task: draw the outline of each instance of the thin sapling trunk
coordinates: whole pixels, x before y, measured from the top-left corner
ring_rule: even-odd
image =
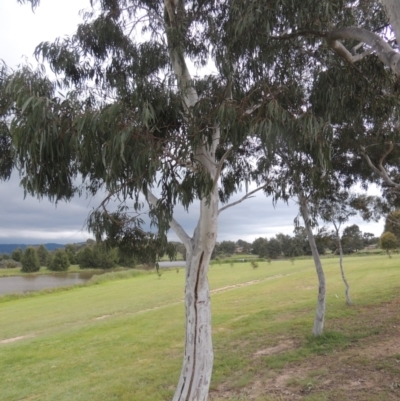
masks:
[[[320,257],[312,230],[310,222],[310,218],[306,199],[303,194],[299,194],[300,207],[301,213],[303,217],[308,238],[317,274],[319,284],[317,305],[313,328],[312,333],[316,336],[322,335],[324,326],[325,311],[326,299],[326,290],[325,277]]]
[[[351,306],[352,302],[350,296],[350,287],[347,280],[345,276],[343,265],[343,252],[339,230],[335,223],[333,223],[336,231],[337,242],[339,250],[339,262],[342,279],[345,285],[345,293],[346,301],[347,305]]]

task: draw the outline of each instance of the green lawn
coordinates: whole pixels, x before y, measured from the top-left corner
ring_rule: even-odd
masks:
[[[133,278],[111,281],[65,291],[0,302],[0,400],[5,401],[29,400],[86,401],[96,400],[147,401],[171,400],[179,375],[183,353],[184,319],[183,291],[184,287],[184,270],[169,269],[160,278],[155,274],[144,274]],[[211,266],[209,275],[212,297],[215,362],[211,392],[211,399],[247,400],[237,395],[257,381],[276,375],[286,367],[301,363],[309,358],[341,351],[356,341],[377,335],[377,328],[362,319],[362,312],[397,298],[400,286],[400,257],[396,255],[391,259],[381,256],[345,259],[345,266],[355,306],[350,308],[345,305],[343,284],[340,277],[337,258],[324,260],[328,288],[326,329],[328,334],[322,339],[317,340],[310,338],[317,294],[317,285],[314,267],[311,260],[265,262],[253,269],[249,262]],[[254,358],[260,350],[280,344],[283,340],[295,344],[283,352]],[[312,394],[303,399],[327,400],[332,398],[309,398]],[[3,342],[8,339],[27,336],[12,342]],[[287,399],[278,397],[261,400]]]

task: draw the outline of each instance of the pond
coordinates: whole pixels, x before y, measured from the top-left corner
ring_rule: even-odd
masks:
[[[79,272],[75,273],[63,273],[39,275],[35,275],[29,274],[21,276],[1,277],[0,280],[0,296],[13,293],[23,293],[27,292],[38,291],[49,288],[54,288],[64,286],[69,286],[83,283],[89,280],[93,275],[99,273],[87,272]]]
[[[158,263],[161,268],[167,268],[182,267],[186,266],[186,262],[184,261],[163,261]]]

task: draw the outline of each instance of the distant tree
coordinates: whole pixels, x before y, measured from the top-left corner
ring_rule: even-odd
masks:
[[[239,239],[236,243],[237,246],[243,249],[243,253],[250,253],[252,246],[250,243],[243,240]]]
[[[235,252],[236,246],[234,242],[232,241],[223,241],[219,244],[218,249],[218,253],[220,254],[222,253],[228,255],[233,255]]]
[[[363,235],[363,244],[364,248],[368,246],[378,244],[379,240],[378,236],[377,238],[373,233],[364,232]]]
[[[185,262],[187,258],[187,253],[186,246],[182,251],[182,257]]]
[[[293,256],[308,255],[312,255],[311,247],[309,242],[306,228],[302,226],[297,226],[294,231],[295,233],[294,239],[295,241],[294,245],[299,255],[290,255]],[[313,236],[315,244],[317,248],[318,254],[321,255],[325,254],[328,243],[326,233],[323,229],[319,229],[316,234],[313,231]]]
[[[280,256],[282,252],[280,243],[276,238],[272,238],[268,241],[267,245],[268,255],[271,259],[276,259]]]
[[[9,260],[11,258],[9,254],[5,253],[4,252],[1,256],[1,259],[4,260]]]
[[[304,255],[305,254],[304,249],[304,244],[302,240],[302,239],[297,236],[292,236],[294,237],[290,237],[290,240],[284,248],[281,244],[281,247],[285,257],[289,257],[291,258]]]
[[[54,254],[48,267],[50,269],[48,270],[57,271],[67,271],[70,265],[70,262],[66,252],[64,250],[58,249],[60,250],[56,250]]]
[[[38,257],[36,251],[33,247],[27,247],[24,252],[21,259],[22,267],[21,271],[29,273],[30,272],[36,272],[40,270],[40,265]]]
[[[291,253],[291,248],[293,240],[293,239],[291,236],[280,233],[276,235],[276,239],[279,241],[281,249],[282,252],[285,257],[289,257],[293,256]]]
[[[175,246],[176,250],[176,252],[181,254],[184,260],[185,260],[186,253],[186,249],[185,245],[181,242],[171,242],[172,245]]]
[[[260,246],[258,248],[258,257],[261,258],[266,258],[270,259],[268,244],[269,244],[269,241],[265,239],[265,242],[262,242]]]
[[[252,253],[256,255],[260,255],[260,254],[264,253],[265,248],[268,241],[266,238],[258,237],[252,244]],[[261,257],[263,257],[262,255]]]
[[[358,225],[354,224],[345,228],[342,235],[342,244],[344,253],[352,253],[357,251],[363,248],[363,240],[362,233]]]
[[[214,259],[219,258],[220,254],[219,256],[219,242],[216,242],[211,256],[211,259]],[[186,260],[186,258],[183,259]]]
[[[36,250],[40,265],[43,266],[47,266],[47,263],[49,259],[49,253],[46,247],[42,244]]]
[[[117,264],[120,266],[129,268],[133,268],[138,264],[138,260],[136,259],[134,254],[122,251],[118,249],[118,257]]]
[[[80,268],[92,268],[109,269],[116,266],[118,259],[118,250],[114,248],[110,249],[106,247],[102,244],[96,244],[91,247],[86,247],[78,253],[77,257]]]
[[[22,262],[21,261],[23,254],[22,249],[20,248],[16,248],[18,249],[13,250],[11,256],[12,259],[18,262]]]
[[[82,249],[81,249],[77,255],[77,260],[80,268],[90,268],[94,267],[93,264],[93,253],[91,247],[87,246]]]
[[[340,235],[341,226],[352,216],[356,215],[356,210],[351,207],[351,196],[347,191],[336,192],[334,199],[324,199],[321,203],[319,209],[320,215],[325,222],[330,222],[333,224],[334,230],[332,238],[336,245],[339,252],[339,265],[341,274],[345,287],[345,294],[347,305],[353,305],[350,297],[350,287],[346,278],[343,266],[343,251],[341,233]]]
[[[76,250],[75,246],[71,244],[67,244],[65,247],[65,252],[68,258],[70,264],[75,264],[77,263],[76,256]]]
[[[399,246],[399,241],[396,236],[392,233],[388,231],[385,231],[380,238],[380,247],[386,251],[389,257],[390,258],[391,258],[390,251],[398,248]]]

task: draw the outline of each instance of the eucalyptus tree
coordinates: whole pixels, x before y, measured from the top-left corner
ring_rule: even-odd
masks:
[[[241,1],[127,0],[103,0],[93,3],[93,8],[83,14],[84,20],[75,35],[39,45],[35,51],[36,57],[47,62],[57,78],[53,83],[43,69],[35,70],[26,67],[7,73],[1,90],[7,102],[9,136],[15,164],[21,175],[21,183],[28,194],[47,198],[56,202],[71,199],[74,195],[94,194],[104,191],[107,195],[99,207],[89,216],[88,225],[99,240],[106,237],[108,245],[148,254],[166,249],[166,232],[171,227],[186,247],[186,336],[183,366],[173,401],[202,401],[207,400],[213,362],[210,297],[207,275],[209,262],[216,241],[218,213],[250,196],[258,189],[245,194],[239,201],[218,208],[220,198],[225,204],[243,180],[248,183],[254,138],[260,136],[265,143],[268,138],[278,136],[284,113],[285,98],[295,83],[285,75],[285,95],[276,98],[282,90],[278,78],[271,79],[270,65],[282,73],[290,63],[283,50],[266,53],[259,64],[259,59],[247,45],[243,46],[237,24],[240,19]],[[174,217],[174,205],[181,204],[187,209],[195,200],[199,200],[199,219],[191,236]],[[145,202],[149,205],[151,221],[158,226],[158,235],[144,232],[141,216]],[[198,78],[191,73],[190,62],[197,67],[205,66],[212,59],[216,73]],[[109,204],[115,196],[121,201],[116,211],[109,210]],[[276,16],[271,15],[271,22],[276,24]],[[39,1],[31,0],[32,6],[36,6]]]
[[[286,68],[292,71],[312,93],[303,107],[332,124],[336,131],[332,148],[332,158],[337,161],[336,165],[347,177],[347,185],[357,180],[382,183],[398,191],[400,187],[398,179],[398,150],[399,93],[398,76],[400,72],[400,54],[398,50],[400,3],[392,0],[370,0],[361,2],[347,1],[308,1],[285,3],[271,1],[255,0],[251,2],[243,2],[239,26],[243,43],[247,40],[255,51],[264,54],[276,46],[286,50],[293,63]],[[271,24],[270,15],[276,12],[276,24]],[[263,25],[261,19],[269,22]]]
[[[380,247],[386,251],[389,258],[391,258],[390,250],[398,249],[399,245],[399,241],[397,237],[393,233],[389,231],[386,231],[381,235],[380,240]]]
[[[326,299],[326,282],[322,264],[312,229],[315,222],[310,211],[310,205],[312,201],[313,194],[306,195],[303,190],[296,190],[297,194],[300,212],[303,219],[315,266],[318,279],[318,292],[317,305],[313,328],[312,331],[313,335],[318,336],[323,334],[324,323],[325,319]]]
[[[320,203],[319,210],[321,216],[324,221],[333,223],[334,229],[334,236],[339,252],[339,263],[341,275],[345,286],[345,294],[347,305],[353,305],[350,297],[350,288],[344,272],[343,263],[343,252],[341,236],[340,232],[342,224],[346,222],[352,216],[356,215],[357,212],[349,206],[349,192],[343,191],[336,194],[334,199],[326,199]]]
[[[299,211],[304,221],[305,229],[313,258],[318,279],[318,294],[316,311],[312,333],[316,336],[322,335],[325,317],[326,293],[326,286],[325,277],[313,230],[317,223],[317,209],[315,205],[322,195],[329,187],[329,180],[326,180],[330,147],[329,143],[332,133],[331,127],[322,120],[312,117],[313,125],[303,124],[303,114],[297,118],[293,118],[291,129],[284,133],[276,143],[272,160],[268,147],[261,145],[261,153],[258,160],[257,169],[253,172],[255,180],[259,183],[267,182],[266,191],[273,196],[274,201],[294,199],[299,204]],[[299,226],[298,216],[295,220],[297,226]]]

